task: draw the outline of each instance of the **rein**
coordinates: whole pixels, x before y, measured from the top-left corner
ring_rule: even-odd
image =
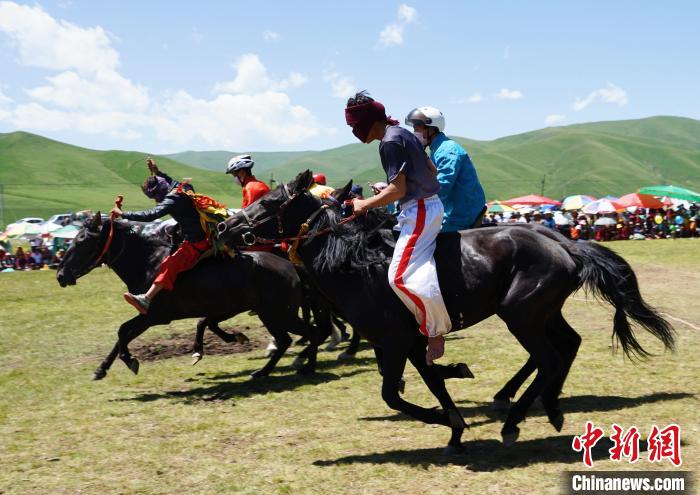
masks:
[[[110,231],[106,242],[100,254],[94,263],[93,262],[92,268],[99,266],[99,265],[108,251],[112,243],[114,235],[114,224],[115,216],[111,214],[110,219]],[[115,201],[115,205],[117,208],[121,208],[123,197],[121,195],[116,197]]]

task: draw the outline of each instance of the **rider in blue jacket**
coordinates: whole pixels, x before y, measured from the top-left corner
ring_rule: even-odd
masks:
[[[453,232],[479,226],[485,210],[485,196],[474,166],[469,156],[464,148],[444,134],[445,122],[444,116],[438,109],[426,106],[411,110],[404,122],[414,128],[414,133],[424,146],[430,146],[431,158],[438,171],[437,179],[441,186],[438,195],[444,205],[444,214],[441,232]]]

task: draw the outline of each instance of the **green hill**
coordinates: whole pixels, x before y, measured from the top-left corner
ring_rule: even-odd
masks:
[[[653,117],[636,120],[590,123],[548,128],[489,141],[478,141],[455,137],[469,152],[475,164],[489,199],[499,199],[541,192],[544,179],[544,194],[555,198],[578,193],[599,196],[610,194],[619,195],[631,192],[644,185],[663,183],[672,183],[695,190],[700,189],[700,121],[676,117]],[[353,144],[296,158],[271,171],[279,179],[289,179],[297,172],[306,168],[325,173],[332,185],[339,185],[351,177],[364,186],[367,182],[384,179],[377,152],[377,145]]]
[[[677,117],[652,117],[647,119],[590,123],[548,128],[489,141],[478,141],[455,137],[470,152],[489,199],[499,199],[539,192],[557,199],[571,194],[621,195],[646,185],[669,183],[700,191],[700,121]],[[0,182],[3,186],[4,221],[8,223],[23,216],[41,216],[89,208],[105,210],[110,209],[115,194],[125,194],[125,208],[140,208],[152,205],[138,187],[147,174],[144,162],[147,153],[131,151],[97,151],[72,146],[23,132],[0,134]],[[277,180],[288,180],[306,168],[325,173],[331,185],[338,186],[352,178],[361,185],[384,179],[377,152],[377,144],[365,145],[357,143],[323,151],[293,152],[262,152],[254,154],[258,176],[266,181],[272,173]],[[192,177],[198,190],[234,206],[240,204],[240,188],[220,170],[234,152],[185,152],[158,158],[159,165],[175,177]]]
[[[165,156],[179,162],[189,165],[207,169],[219,172],[225,171],[226,165],[232,156],[238,155],[246,153],[252,155],[255,161],[255,172],[263,178],[269,170],[278,167],[295,158],[299,158],[317,152],[311,151],[287,152],[244,152],[222,151],[186,151]]]
[[[24,216],[38,216],[46,218],[53,214],[88,209],[107,211],[112,208],[115,195],[124,195],[124,209],[138,209],[153,206],[153,202],[144,196],[139,187],[148,174],[145,163],[146,153],[131,151],[96,151],[69,145],[24,132],[0,134],[0,182],[3,186],[2,202],[5,225]],[[191,177],[198,190],[232,206],[240,205],[240,187],[234,184],[230,176],[185,165],[165,157],[156,157],[159,166],[175,178]]]

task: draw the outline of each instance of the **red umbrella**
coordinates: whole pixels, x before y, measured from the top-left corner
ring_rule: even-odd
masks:
[[[620,197],[617,203],[625,207],[657,208],[661,208],[664,204],[663,202],[652,195],[635,193],[631,193]]]
[[[518,197],[507,200],[501,202],[509,205],[542,205],[547,204],[559,206],[562,203],[553,199],[542,196],[536,195],[528,195],[526,196]]]

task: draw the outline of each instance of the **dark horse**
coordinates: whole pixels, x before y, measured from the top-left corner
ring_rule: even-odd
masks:
[[[280,257],[264,252],[238,254],[233,259],[213,257],[202,260],[197,266],[179,276],[172,291],[162,291],[153,301],[147,315],[138,315],[122,324],[118,331],[118,340],[113,349],[94,373],[93,379],[102,379],[118,355],[134,373],[138,372],[139,362],[129,353],[128,344],[151,326],[165,324],[177,319],[206,317],[198,323],[198,332],[203,332],[206,324],[224,339],[227,334],[218,328],[218,323],[244,311],[253,310],[276,340],[278,347],[263,368],[253,373],[253,377],[265,376],[271,372],[292,341],[287,331],[309,338],[310,344],[303,352],[308,360],[299,373],[309,373],[315,370],[318,339],[316,327],[304,323],[298,316],[301,299],[301,284],[293,265]],[[75,285],[78,278],[88,273],[101,261],[113,269],[132,293],[142,293],[149,287],[162,260],[170,251],[172,245],[156,238],[143,237],[128,221],[110,221],[103,223],[98,212],[81,230],[59,266],[57,277],[60,286]],[[100,255],[109,241],[108,248],[100,260]],[[108,241],[112,229],[112,240]]]
[[[616,307],[613,332],[627,355],[645,356],[646,352],[637,341],[627,318],[632,319],[658,338],[671,350],[674,345],[674,333],[670,325],[642,300],[635,276],[629,264],[613,252],[595,244],[562,242],[530,229],[494,227],[439,235],[435,255],[442,293],[455,330],[465,328],[495,314],[504,320],[511,332],[529,353],[537,368],[536,378],[511,408],[501,432],[506,445],[515,442],[519,433],[518,426],[535,398],[540,395],[551,424],[560,432],[564,420],[558,398],[581,339],[560,312],[567,296],[583,286]],[[459,451],[465,423],[445,387],[444,377],[436,366],[427,366],[425,360],[426,338],[419,332],[414,318],[390,288],[387,278],[387,260],[393,252],[383,232],[366,227],[363,219],[343,224],[337,208],[323,208],[320,202],[306,191],[312,182],[311,172],[307,171],[219,225],[221,239],[233,246],[252,243],[259,238],[291,237],[308,230],[297,251],[314,281],[333,304],[334,310],[365,338],[383,350],[383,372],[382,397],[388,406],[427,423],[449,426],[452,430],[447,452]],[[399,395],[398,384],[408,358],[442,407],[442,411],[420,407],[404,400]],[[349,183],[337,199],[343,202],[349,189]]]

